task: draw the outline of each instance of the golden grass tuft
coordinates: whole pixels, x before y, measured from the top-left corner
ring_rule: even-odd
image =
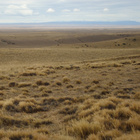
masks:
[[[99,84],[99,80],[93,80],[92,83],[95,84]]]
[[[9,87],[14,87],[18,85],[18,83],[14,82],[10,82],[9,85]]]
[[[36,76],[38,74],[36,72],[28,71],[30,72],[25,72],[20,74],[20,76]]]
[[[68,115],[75,114],[77,110],[77,107],[73,106],[67,106],[63,108],[58,112],[61,114]]]
[[[19,83],[18,86],[18,88],[29,87],[31,86],[31,83],[21,82],[23,83]]]
[[[122,107],[120,108],[116,108],[118,109],[114,110],[113,114],[112,118],[113,117],[120,120],[128,120],[132,115],[132,113],[130,109],[126,107]]]
[[[81,84],[83,82],[80,80],[76,80],[76,84]]]
[[[134,98],[135,99],[136,99],[140,100],[140,92],[136,92],[138,93],[135,93]]]
[[[99,138],[102,140],[111,140],[121,136],[122,134],[122,132],[116,129],[114,129],[109,131],[103,132],[99,135]]]
[[[3,106],[5,110],[14,112],[15,110],[16,112],[16,108],[14,104],[13,105],[13,100],[7,100],[5,101]]]
[[[68,134],[72,136],[74,136],[78,138],[84,139],[88,137],[88,136],[92,134],[96,134],[101,131],[101,124],[94,122],[95,123],[91,123],[86,120],[83,119],[79,121],[72,121],[71,127],[70,125],[67,129]]]
[[[42,133],[38,133],[37,130],[28,129],[26,130],[22,130],[14,131],[6,130],[8,131],[0,130],[0,138],[4,140],[9,140],[7,139],[12,140],[28,140],[32,139],[37,140],[44,140],[48,139],[48,136]]]
[[[36,83],[38,86],[47,86],[51,84],[49,82],[45,82],[41,80],[37,80]]]
[[[63,79],[63,83],[67,83],[66,84],[70,82],[70,79],[68,77],[64,77]]]
[[[122,121],[120,124],[119,129],[123,131],[124,132],[128,132],[139,131],[140,129],[140,123],[138,118],[130,118],[129,120],[124,122]]]
[[[40,119],[35,119],[37,120],[34,120],[33,124],[35,128],[39,128],[43,126],[51,125],[52,123],[53,122],[48,119],[42,119],[44,120]],[[48,130],[44,129],[44,132],[46,132],[48,134],[49,133]],[[40,132],[43,131],[43,129],[40,129]]]
[[[58,135],[51,138],[54,140],[76,140],[76,138],[69,136],[62,135]]]
[[[4,92],[0,91],[0,96],[3,96],[4,94]]]
[[[116,138],[116,140],[139,140],[140,136],[140,133],[138,132],[130,134],[124,134],[120,137]]]
[[[40,111],[41,111],[41,107],[38,105],[36,105],[32,102],[27,102],[23,101],[19,103],[19,110],[22,112],[30,113],[34,113]]]
[[[74,86],[70,84],[66,86],[69,90],[69,88],[74,88]]]
[[[4,104],[4,101],[0,101],[0,108],[2,108]]]
[[[4,86],[0,86],[0,90],[5,90],[7,88]]]
[[[102,99],[99,103],[99,105],[102,111],[102,109],[116,109],[116,104],[115,104],[111,101],[106,100],[102,101]]]
[[[85,140],[99,140],[98,136],[94,134],[93,134],[89,135],[89,137]]]
[[[135,102],[131,104],[130,109],[131,110],[139,114],[140,114],[140,102]]]
[[[61,81],[56,80],[55,83],[55,85],[59,86],[63,86],[62,85]]]

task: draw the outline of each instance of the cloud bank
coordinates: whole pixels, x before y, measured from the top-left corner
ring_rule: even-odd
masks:
[[[6,1],[1,0],[0,3],[0,23],[9,22],[7,23],[18,22],[28,22],[26,23],[33,22],[38,22],[59,21],[120,21],[124,20],[129,21],[140,21],[140,0],[124,0],[126,1],[119,0],[115,1],[111,0],[4,0]]]

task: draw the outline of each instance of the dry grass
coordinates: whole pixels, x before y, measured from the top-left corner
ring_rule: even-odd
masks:
[[[108,30],[107,32],[94,30],[96,32],[90,31],[66,31],[34,32],[34,34],[30,32],[14,32],[10,33],[8,30],[5,34],[0,34],[0,38],[5,41],[16,42],[11,47],[13,49],[9,49],[9,44],[6,44],[0,39],[0,45],[1,49],[0,56],[0,112],[0,139],[5,140],[61,140],[101,140],[130,139],[138,140],[140,136],[140,105],[139,101],[140,97],[139,75],[140,63],[139,49],[140,41],[140,37],[137,35],[138,31],[133,31],[131,34],[127,32],[120,34],[117,32],[123,32]],[[17,38],[12,38],[13,33]],[[20,49],[14,47],[20,47]]]
[[[76,121],[72,122],[72,126],[67,128],[67,131],[69,135],[75,136],[81,139],[86,138],[91,134],[97,134],[100,130],[101,132],[101,125],[97,123],[90,123],[87,121],[83,119],[79,121]]]

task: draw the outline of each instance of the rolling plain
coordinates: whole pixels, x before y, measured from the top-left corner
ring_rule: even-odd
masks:
[[[108,29],[100,28],[72,29],[39,29],[17,28],[12,29],[0,28],[0,139],[3,140],[140,140],[140,29]]]

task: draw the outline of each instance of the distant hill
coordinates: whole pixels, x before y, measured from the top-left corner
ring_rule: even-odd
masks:
[[[140,25],[140,22],[132,21],[111,21],[113,22],[109,21],[110,22],[106,21],[72,21],[68,22],[62,21],[60,22],[50,22],[34,23],[0,23],[0,25],[15,26],[39,26],[37,25],[42,26],[116,26],[114,25],[118,26],[116,25],[121,26],[129,26],[129,25],[131,26]]]

